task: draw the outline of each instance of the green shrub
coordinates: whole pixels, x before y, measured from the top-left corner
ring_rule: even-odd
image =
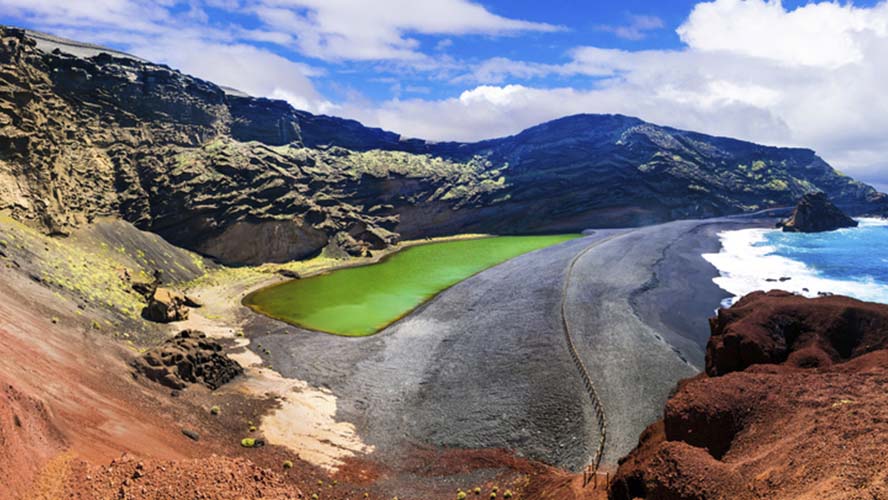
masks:
[[[255,446],[255,439],[251,438],[243,438],[241,441],[241,446],[247,448],[251,448]]]
[[[460,490],[457,494],[457,500],[464,500],[467,498],[467,494],[465,492],[461,491]]]
[[[283,463],[283,468],[286,469],[292,469],[294,465],[292,461],[288,460],[285,460]]]
[[[221,413],[221,409],[219,406],[215,405],[211,407],[210,412],[213,415],[218,415]]]
[[[504,493],[503,497],[507,499],[508,499],[512,498],[513,494],[512,494],[511,490],[506,490]]]

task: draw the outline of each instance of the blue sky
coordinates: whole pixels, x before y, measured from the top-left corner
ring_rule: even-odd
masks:
[[[438,140],[474,140],[514,133],[534,124],[571,113],[624,113],[662,124],[770,144],[814,148],[837,168],[884,188],[888,185],[888,104],[882,90],[888,78],[888,5],[884,1],[768,0],[571,1],[359,0],[0,0],[0,21],[116,48],[252,94],[282,99],[309,111],[350,117],[406,135]]]

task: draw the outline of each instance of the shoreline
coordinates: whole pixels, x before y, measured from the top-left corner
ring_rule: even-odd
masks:
[[[322,384],[315,384],[308,378],[286,377],[262,357],[262,351],[254,346],[256,338],[261,338],[263,332],[248,326],[250,319],[258,317],[278,321],[255,311],[242,302],[249,293],[293,279],[279,274],[280,270],[298,271],[305,278],[341,269],[374,264],[404,249],[429,243],[495,237],[487,234],[462,234],[458,235],[405,241],[377,253],[371,257],[343,259],[319,257],[310,260],[239,268],[222,267],[175,288],[199,299],[203,307],[192,310],[188,320],[167,324],[167,330],[170,335],[184,329],[201,330],[210,337],[231,341],[230,356],[244,367],[246,376],[220,391],[224,393],[243,393],[262,398],[272,395],[279,403],[260,417],[260,428],[270,444],[287,448],[309,463],[334,473],[349,460],[372,452],[374,448],[362,441],[353,423],[338,417],[337,396]]]
[[[583,238],[582,234],[552,235],[564,238],[564,241],[548,243],[542,247],[528,250],[477,270],[439,289],[430,295],[422,298],[419,302],[403,311],[369,333],[363,333],[343,332],[311,327],[264,310],[260,304],[250,303],[252,296],[290,283],[295,280],[283,280],[251,291],[241,300],[241,304],[256,313],[307,331],[322,333],[345,337],[366,337],[378,334],[421,308],[427,303],[456,285],[502,263],[528,253],[574,239]],[[422,240],[413,240],[395,251],[388,252],[369,262],[339,266],[335,268],[312,273],[297,279],[306,279],[346,269],[381,264],[409,249],[428,245],[460,241],[496,238],[536,237],[538,235],[480,235],[468,234]]]
[[[730,292],[719,285],[716,280],[720,275],[718,268],[704,258],[705,254],[721,251],[722,245],[719,234],[725,231],[771,226],[771,219],[754,219],[742,220],[725,218],[702,221],[665,247],[660,257],[652,267],[650,280],[630,294],[630,303],[640,318],[659,333],[679,351],[680,357],[700,371],[704,368],[705,347],[710,333],[707,319],[715,314],[725,298],[730,297]]]
[[[800,260],[781,255],[776,247],[768,242],[768,236],[780,231],[772,227],[721,231],[718,235],[721,247],[718,251],[704,254],[704,258],[719,270],[719,274],[715,281],[730,294],[723,305],[727,305],[741,297],[755,290],[781,290],[811,298],[831,294],[844,295],[872,302],[888,302],[888,285],[872,281],[856,279],[845,279],[826,276],[820,270]],[[835,232],[853,235],[855,231],[867,227],[888,225],[886,221],[879,219],[857,218],[862,224],[857,228],[842,229]],[[786,237],[803,239],[810,236],[793,234]]]

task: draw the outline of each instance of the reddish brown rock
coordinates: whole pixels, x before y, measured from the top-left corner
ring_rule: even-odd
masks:
[[[751,294],[711,321],[713,335],[707,354],[707,372],[682,382],[666,407],[663,420],[646,429],[635,450],[622,460],[610,493],[610,499],[766,499],[822,500],[888,498],[888,460],[884,440],[875,437],[888,435],[888,306],[861,302],[843,297],[808,299],[780,292]]]
[[[189,313],[188,304],[193,302],[183,295],[166,288],[159,287],[154,290],[149,299],[148,304],[143,311],[143,317],[151,321],[166,323],[177,321],[183,321],[188,319]]]
[[[868,352],[888,347],[888,306],[863,302],[840,296],[832,296],[809,299],[781,291],[755,292],[746,296],[729,309],[720,309],[716,318],[709,320],[712,334],[707,347],[706,372],[713,376],[741,370],[753,364],[787,364],[800,367],[824,366],[856,357]]]

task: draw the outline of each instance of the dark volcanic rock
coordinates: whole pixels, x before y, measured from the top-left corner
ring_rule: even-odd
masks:
[[[888,464],[882,440],[871,438],[888,434],[888,394],[883,388],[888,379],[888,306],[836,296],[810,299],[781,292],[755,292],[711,320],[712,336],[707,353],[707,372],[681,382],[675,395],[667,403],[663,420],[649,427],[640,438],[639,446],[622,460],[609,495],[612,500],[640,498],[661,500],[711,498],[752,499],[807,499],[888,498],[888,486],[882,474]]]
[[[271,145],[282,145],[301,142],[299,122],[294,109],[284,101],[228,95],[227,99],[232,117],[231,134],[234,139],[241,141],[257,141]]]
[[[385,247],[397,241],[465,232],[512,234],[637,225],[677,219],[715,216],[790,205],[812,188],[824,191],[838,204],[873,213],[885,205],[884,194],[837,173],[811,150],[770,147],[663,127],[620,115],[574,115],[537,126],[510,137],[471,143],[432,143],[365,126],[355,121],[306,113],[280,101],[228,94],[218,85],[112,51],[85,58],[41,49],[25,31],[0,27],[0,210],[49,233],[62,234],[102,216],[120,217],[177,244],[229,263],[281,262],[313,256],[329,245],[348,254]]]
[[[858,222],[849,217],[845,214],[829,200],[826,194],[821,192],[805,194],[795,208],[790,218],[780,224],[784,232],[798,232],[809,233],[830,231],[848,227],[857,227]]]
[[[183,389],[189,384],[199,383],[213,389],[218,388],[244,372],[239,364],[222,353],[222,346],[216,342],[209,339],[201,332],[186,329],[157,347],[148,351],[132,362],[134,368],[149,379],[174,389]]]

